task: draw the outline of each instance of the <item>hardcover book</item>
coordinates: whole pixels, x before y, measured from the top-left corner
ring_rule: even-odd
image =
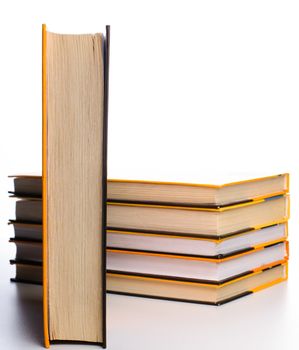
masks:
[[[165,278],[157,276],[147,277],[136,274],[128,274],[117,272],[107,272],[107,289],[110,293],[140,297],[197,303],[213,305],[221,305],[234,300],[287,280],[288,272],[288,264],[286,260],[280,264],[271,266],[246,273],[235,278],[222,281],[216,284],[206,283],[193,280],[182,280],[178,278]]]
[[[259,228],[272,225],[281,222],[287,221],[289,217],[289,195],[280,195],[245,203],[232,205],[227,207],[217,209],[195,207],[197,208],[129,203],[123,203],[107,202],[107,228],[109,232],[118,231],[127,231],[145,233],[168,234],[185,236],[192,235],[201,238],[213,238],[220,239],[235,235]],[[43,201],[38,198],[24,198],[16,201],[16,213],[15,222],[20,223],[40,224],[43,223],[42,210]]]
[[[125,229],[128,231],[142,231],[161,233],[166,232],[176,234],[190,234],[204,236],[216,236],[223,237],[250,229],[258,226],[269,225],[276,222],[287,220],[289,216],[289,199],[288,195],[280,195],[238,204],[234,204],[219,208],[192,207],[181,206],[132,203],[108,202],[107,207],[107,225],[108,229]]]
[[[123,202],[146,203],[176,204],[176,205],[208,207],[218,207],[227,206],[232,204],[245,202],[270,196],[287,193],[289,189],[289,178],[288,174],[281,174],[277,175],[239,181],[235,181],[222,184],[206,184],[175,182],[124,179],[120,180],[116,179],[108,179],[108,197],[109,201]]]
[[[214,184],[202,184],[156,181],[134,180],[124,180],[108,179],[107,188],[107,197],[109,201],[123,202],[146,203],[176,204],[185,206],[214,207],[228,206],[234,203],[246,202],[275,195],[288,193],[289,189],[289,174],[281,174],[270,176],[218,185]],[[20,197],[41,197],[42,193],[42,184],[41,177],[37,175],[16,175],[14,178],[14,191],[10,191],[11,194]]]
[[[287,242],[282,241],[272,244],[268,244],[264,246],[245,250],[224,255],[220,257],[214,256],[180,255],[180,254],[145,252],[121,249],[107,249],[107,272],[114,272],[135,273],[153,277],[153,276],[176,277],[204,281],[207,283],[212,282],[216,283],[227,278],[232,278],[247,271],[261,268],[267,265],[271,265],[280,263],[288,257],[288,247]]]
[[[109,27],[106,28],[106,35],[100,34],[67,35],[48,32],[43,24],[43,75],[43,157],[42,176],[43,262],[43,300],[45,344],[47,348],[53,342],[67,341],[96,343],[105,346],[106,341],[105,310],[105,237],[106,209],[106,147],[108,100],[109,32]],[[37,201],[31,203],[34,207]],[[31,222],[37,222],[30,217]]]
[[[285,221],[266,226],[258,227],[234,234],[229,235],[223,238],[216,237],[202,237],[198,235],[177,235],[162,233],[139,232],[135,231],[119,230],[107,230],[106,234],[107,238],[107,248],[126,249],[138,251],[147,251],[165,253],[174,253],[190,255],[218,256],[260,245],[264,245],[268,242],[274,242],[288,239],[288,223]],[[9,224],[14,227],[14,239],[17,240],[33,241],[42,242],[42,224],[10,221]]]
[[[288,262],[285,260],[278,264],[273,264],[266,267],[246,272],[237,276],[214,283],[196,280],[181,279],[177,277],[172,278],[168,278],[161,276],[146,276],[137,273],[111,272],[107,272],[107,292],[114,294],[118,294],[137,297],[142,297],[175,301],[197,303],[212,305],[221,305],[279,283],[287,280],[288,274]],[[35,284],[42,284],[42,267],[41,263],[27,262],[19,262],[11,259],[10,263],[16,265],[16,277],[11,281]]]

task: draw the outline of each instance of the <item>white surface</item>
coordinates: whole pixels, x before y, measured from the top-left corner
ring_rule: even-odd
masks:
[[[165,174],[174,175],[183,173],[202,182],[201,174],[241,173],[246,177],[261,173],[268,175],[286,172],[291,172],[291,218],[290,227],[291,263],[289,282],[219,308],[188,304],[146,300],[126,297],[108,296],[108,350],[144,349],[228,349],[233,350],[298,349],[299,305],[299,240],[298,236],[299,208],[298,126],[299,66],[299,4],[295,1],[252,0],[176,1],[101,1],[15,0],[2,3],[0,14],[0,40],[1,44],[0,67],[0,153],[0,214],[1,234],[0,257],[0,349],[41,349],[42,343],[40,306],[26,294],[32,287],[18,287],[8,282],[14,272],[7,262],[15,253],[7,242],[9,235],[6,223],[9,216],[8,185],[6,179],[7,174],[40,172],[41,164],[41,23],[46,22],[50,30],[60,32],[92,32],[103,30],[105,24],[111,24],[111,74],[109,136],[109,175],[115,177],[149,169],[159,177]],[[87,348],[92,347],[55,345],[52,349]]]

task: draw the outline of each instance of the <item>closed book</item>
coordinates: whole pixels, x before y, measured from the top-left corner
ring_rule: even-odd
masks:
[[[139,297],[194,303],[198,303],[218,306],[251,294],[286,280],[288,272],[288,264],[287,260],[279,264],[271,265],[265,268],[257,269],[253,271],[248,271],[241,275],[212,284],[202,281],[198,281],[175,278],[164,278],[160,276],[156,277],[130,273],[112,272],[107,273],[107,293]],[[15,260],[11,260],[11,264],[16,265],[16,276],[10,280],[17,282],[21,282],[35,284],[42,284],[42,268],[41,264],[19,262]]]
[[[286,261],[281,264],[271,266],[264,269],[257,270],[230,280],[224,281],[218,284],[209,284],[198,281],[174,279],[168,279],[152,276],[150,277],[146,276],[113,272],[107,274],[107,291],[110,293],[133,296],[176,301],[180,301],[213,305],[221,305],[271,286],[284,281],[287,279],[288,263]]]
[[[189,279],[214,283],[244,273],[249,270],[254,270],[269,265],[280,263],[288,257],[288,243],[284,241],[249,249],[221,256],[197,256],[195,255],[165,254],[150,252],[144,252],[121,249],[107,249],[107,272],[135,273],[150,276],[163,276],[167,278],[176,277],[183,279]]]
[[[234,203],[245,202],[256,199],[287,193],[289,190],[289,174],[281,174],[277,175],[231,182],[220,184],[209,184],[189,183],[158,181],[123,179],[125,180],[108,179],[107,188],[107,197],[109,201],[124,202],[129,202],[170,204],[213,207],[218,207],[230,205]],[[42,193],[42,188],[41,177],[37,175],[14,175],[14,190],[9,192],[20,197],[41,197]]]
[[[222,256],[240,250],[267,244],[269,242],[274,242],[287,239],[288,233],[287,221],[266,226],[259,227],[228,235],[222,238],[215,236],[185,235],[187,234],[176,235],[169,233],[157,233],[120,230],[107,230],[107,248],[125,249],[137,251],[143,251],[165,253],[174,253],[190,255],[215,256]]]
[[[106,216],[106,151],[108,100],[109,30],[108,26],[105,34],[58,34],[47,31],[44,24],[43,29],[43,134],[42,143],[43,147],[42,184],[43,201],[29,201],[32,207],[22,219],[32,223],[41,222],[40,213],[42,213],[43,231],[43,301],[45,346],[49,347],[51,342],[86,342],[106,346],[105,297],[105,238]],[[33,206],[38,213],[39,220],[31,216]],[[17,202],[17,217],[19,206]]]
[[[288,195],[281,195],[219,208],[188,207],[172,205],[172,206],[129,203],[108,202],[107,207],[107,223],[108,229],[125,229],[128,231],[166,232],[176,234],[210,235],[223,237],[229,234],[236,233],[258,226],[270,225],[275,222],[284,221],[288,219],[289,215],[289,199]]]
[[[107,248],[115,248],[144,251],[166,253],[174,253],[190,255],[217,256],[260,245],[264,245],[269,242],[286,240],[288,236],[288,227],[287,222],[279,222],[271,225],[259,227],[234,234],[228,235],[222,238],[210,236],[208,237],[196,235],[176,235],[164,233],[156,233],[120,230],[107,230],[106,234],[107,238]],[[42,224],[36,224],[21,222],[10,221],[9,223],[14,229],[14,240],[37,241],[42,242]]]
[[[108,197],[109,201],[123,202],[130,202],[170,204],[197,206],[218,207],[230,205],[234,203],[263,198],[273,195],[283,194],[289,192],[289,178],[288,174],[279,174],[279,175],[257,178],[218,184],[214,183],[207,184],[158,181],[124,179],[120,180],[116,179],[108,179]]]
[[[10,220],[8,224],[12,226],[13,227],[14,237],[15,239],[37,241],[42,242],[42,224],[36,223],[16,222],[12,220]]]
[[[221,208],[181,207],[175,206],[153,205],[130,203],[107,203],[107,226],[108,230],[119,230],[155,233],[167,233],[175,235],[196,235],[200,237],[225,237],[264,226],[272,225],[274,223],[287,221],[289,216],[289,195],[276,196]],[[42,223],[42,199],[30,198],[32,199],[23,199],[16,201],[16,222],[38,223]]]

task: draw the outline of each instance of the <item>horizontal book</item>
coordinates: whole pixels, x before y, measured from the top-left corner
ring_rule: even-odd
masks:
[[[19,282],[35,284],[42,284],[42,278],[43,274],[42,269],[42,265],[41,263],[27,262],[23,262],[13,259],[15,260],[10,260],[11,264],[16,266],[16,274],[14,278],[11,278],[11,281],[15,282]]]
[[[107,292],[112,293],[133,296],[177,301],[181,301],[214,305],[221,305],[244,296],[258,291],[284,281],[287,279],[287,262],[272,267],[260,270],[219,285],[214,285],[204,284],[193,281],[181,281],[177,279],[165,279],[115,273],[107,273]]]
[[[117,294],[141,297],[198,303],[214,305],[221,305],[286,280],[287,278],[287,260],[281,264],[272,265],[264,269],[249,272],[240,276],[214,284],[210,284],[189,280],[181,280],[177,278],[170,279],[144,276],[135,274],[115,273],[107,273],[107,292]],[[10,280],[17,282],[21,282],[37,284],[42,284],[42,269],[41,265],[29,263],[22,263],[12,260],[11,263],[16,265],[16,276]]]
[[[16,222],[12,220],[10,220],[8,224],[13,226],[14,230],[14,238],[20,240],[26,240],[42,242],[42,224],[34,223],[20,222]]]
[[[24,199],[20,200],[17,200],[15,204],[15,217],[16,221],[23,222],[25,222],[33,224],[41,224],[42,222],[42,200],[40,199]]]
[[[250,230],[260,226],[266,226],[278,222],[286,221],[289,216],[289,195],[272,197],[251,202],[218,209],[198,208],[154,205],[147,205],[123,203],[107,203],[107,226],[108,230],[145,231],[155,233],[170,233],[178,235],[185,234],[190,234],[207,237],[212,236],[226,237],[226,236]],[[15,221],[36,224],[42,224],[42,199],[23,199],[16,201],[16,214]]]
[[[278,175],[217,185],[165,182],[134,180],[108,180],[107,188],[109,201],[116,201],[148,203],[178,204],[180,205],[203,206],[211,207],[226,206],[238,202],[245,202],[249,200],[287,193],[289,190],[289,174]],[[42,184],[40,176],[26,175],[14,175],[14,190],[9,193],[22,197],[41,197],[42,193]]]
[[[131,249],[135,250],[155,252],[210,256],[216,256],[226,254],[259,245],[264,245],[268,243],[287,239],[288,231],[287,226],[287,222],[284,222],[254,229],[228,236],[222,239],[217,236],[208,238],[195,235],[184,235],[176,236],[172,234],[162,234],[143,232],[135,232],[123,230],[107,230],[107,248],[114,248]],[[33,241],[42,242],[42,224],[35,224],[11,221],[10,223],[14,228],[14,239],[22,241]]]
[[[21,197],[33,197],[41,198],[42,196],[42,177],[39,175],[13,175],[8,177],[13,178],[13,181],[14,187],[13,191],[9,191],[10,194],[15,195]]]
[[[164,252],[162,251],[149,250],[150,247],[144,247],[148,249],[137,249],[127,248],[123,246],[121,247],[107,247],[108,250],[117,251],[139,252],[144,253],[158,253],[166,256],[170,256],[172,254],[178,254],[182,256],[200,257],[218,261],[222,261],[230,257],[237,256],[245,252],[254,251],[260,247],[271,246],[277,243],[282,242],[286,240],[285,236],[271,240],[267,240],[264,244],[260,244],[249,246],[247,241],[246,245],[248,246],[239,249],[229,250],[220,252],[215,250],[216,254],[208,254],[209,250],[200,249],[200,245],[198,245],[199,249],[198,250],[192,249],[192,242],[202,242],[198,239],[191,241],[189,252],[184,251],[186,252],[171,252],[169,247],[169,250]],[[26,239],[10,238],[9,242],[16,244],[16,259],[19,261],[27,261],[42,262],[42,241]],[[281,225],[270,226],[269,229],[280,227]],[[177,251],[178,250],[183,250],[178,247]],[[170,235],[170,239],[172,238]]]
[[[279,175],[217,185],[215,184],[198,184],[186,183],[166,182],[135,180],[116,180],[109,179],[107,188],[108,192],[107,197],[109,201],[160,203],[166,204],[175,203],[179,205],[204,206],[211,207],[227,206],[237,202],[244,202],[249,200],[287,193],[289,189],[289,177],[287,173]]]
[[[43,259],[42,250],[42,243],[40,242],[25,240],[20,240],[12,238],[8,242],[13,243],[16,245],[16,256],[15,260],[19,261],[20,262],[27,262],[42,263]]]
[[[181,207],[177,206],[150,205],[127,203],[108,203],[107,208],[107,223],[108,229],[125,229],[128,231],[134,231],[163,232],[179,234],[210,235],[216,235],[222,237],[226,235],[250,229],[259,226],[264,226],[272,224],[274,222],[286,221],[289,216],[289,198],[286,194],[285,196],[277,196],[242,204],[234,205],[228,207],[217,209]]]
[[[135,232],[115,230],[107,230],[107,247],[132,250],[165,253],[175,253],[189,255],[216,256],[222,256],[234,252],[253,247],[287,239],[287,223],[285,222],[246,231],[220,239],[218,238],[206,238],[195,235],[186,236],[186,235],[177,236],[170,234],[163,234],[140,232]]]
[[[248,271],[257,269],[269,265],[280,262],[288,257],[288,249],[287,242],[281,242],[275,244],[239,252],[222,257],[223,258],[186,255],[153,253],[119,249],[107,249],[107,271],[110,272],[134,273],[152,276],[176,277],[196,280],[217,282]]]

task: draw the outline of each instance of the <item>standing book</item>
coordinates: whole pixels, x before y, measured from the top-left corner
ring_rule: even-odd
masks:
[[[96,343],[104,347],[106,343],[105,306],[105,269],[106,186],[107,172],[106,167],[108,96],[109,40],[109,25],[106,29],[106,35],[101,34],[67,35],[48,32],[43,24],[42,36],[43,40],[42,56],[43,60],[42,78],[43,96],[43,163],[42,169],[43,207],[43,301],[45,347],[55,342],[81,342]]]

